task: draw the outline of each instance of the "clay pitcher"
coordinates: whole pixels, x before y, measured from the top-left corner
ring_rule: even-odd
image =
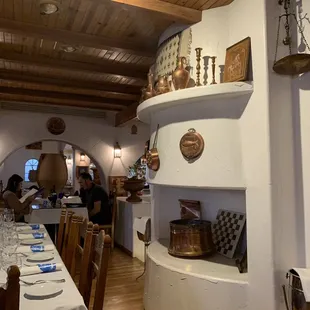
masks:
[[[57,192],[61,192],[66,184],[68,178],[68,174],[66,162],[63,154],[41,154],[39,161],[39,164],[37,172],[37,182],[40,187],[44,187],[45,189],[44,195],[49,194],[53,187]]]
[[[168,78],[167,76],[160,76],[158,82],[157,82],[155,90],[157,95],[162,94],[169,92],[171,90],[169,85]]]
[[[190,79],[190,73],[185,69],[186,65],[186,58],[184,57],[179,57],[178,60],[178,65],[175,71],[173,72],[172,79],[175,90],[184,89],[187,87]]]
[[[144,95],[144,99],[146,100],[150,98],[151,98],[156,95],[156,94],[153,87],[153,75],[152,73],[148,73],[148,84],[145,91]]]

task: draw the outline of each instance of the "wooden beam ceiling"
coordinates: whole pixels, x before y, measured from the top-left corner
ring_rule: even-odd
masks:
[[[93,73],[108,74],[115,77],[134,78],[141,81],[141,85],[145,85],[146,76],[146,72],[142,72],[137,70],[137,66],[126,64],[118,64],[116,63],[112,64],[111,61],[103,60],[102,59],[101,64],[97,64],[81,62],[64,60],[60,59],[55,59],[40,55],[29,55],[6,50],[0,49],[0,59],[3,60],[10,61],[32,65],[44,67],[54,68],[73,71]]]
[[[140,96],[141,91],[141,87],[123,84],[119,84],[110,82],[105,82],[101,83],[77,80],[71,80],[63,79],[52,77],[47,77],[35,75],[28,73],[26,75],[22,72],[9,70],[0,70],[0,79],[11,81],[22,81],[34,83],[39,84],[50,84],[61,87],[69,87],[81,89],[100,90],[109,94],[121,97],[125,96],[125,98],[128,99],[133,99],[130,97],[126,97],[128,95],[136,95]]]
[[[43,102],[67,106],[75,106],[87,108],[93,108],[105,110],[107,109],[116,111],[123,110],[126,106],[126,101],[120,100],[119,99],[101,98],[90,96],[82,95],[66,94],[54,92],[33,90],[20,88],[11,88],[0,86],[0,99],[19,101],[36,102]],[[128,101],[127,104],[131,104]]]
[[[171,20],[177,22],[181,22],[187,24],[193,24],[201,21],[202,17],[202,12],[198,10],[189,8],[183,6],[157,0],[110,0],[113,2],[124,4],[130,6],[136,7],[150,11],[160,13],[162,14]]]
[[[69,94],[67,95],[74,94],[86,95],[104,98],[108,98],[132,101],[137,101],[140,97],[137,95],[122,93],[117,93],[105,91],[94,89],[81,88],[61,86],[62,85],[56,86],[52,84],[40,83],[29,82],[24,80],[20,78],[14,81],[0,78],[0,86],[6,87],[17,88],[29,89],[47,91],[65,93]]]
[[[137,107],[138,107],[140,103],[138,102],[136,102],[132,104],[125,109],[117,113],[115,117],[115,127],[121,126],[123,124],[137,117]]]
[[[34,37],[40,39],[46,39],[64,43],[69,45],[84,46],[106,50],[110,50],[118,52],[147,57],[154,57],[156,53],[156,41],[151,47],[147,46],[145,42],[133,42],[122,39],[109,38],[107,37],[92,35],[84,33],[80,33],[64,30],[47,28],[47,27],[8,19],[0,18],[0,31],[21,35]]]

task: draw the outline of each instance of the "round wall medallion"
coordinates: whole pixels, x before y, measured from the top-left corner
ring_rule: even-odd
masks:
[[[194,130],[196,129],[189,129],[189,131],[185,134],[183,136],[180,141],[180,149],[182,154],[187,161],[192,162],[199,158],[201,155],[204,149],[204,141],[201,135]]]
[[[47,122],[47,128],[50,133],[54,135],[59,135],[63,133],[65,131],[66,127],[64,120],[60,118],[56,117],[51,117]]]

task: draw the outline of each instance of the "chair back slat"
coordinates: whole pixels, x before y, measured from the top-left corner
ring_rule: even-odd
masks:
[[[65,231],[63,241],[63,245],[61,253],[61,257],[64,263],[66,260],[66,256],[65,258],[66,252],[66,251],[68,243],[69,234],[70,228],[72,222],[72,218],[74,213],[71,209],[67,212],[66,219]]]
[[[7,280],[7,287],[6,289],[0,288],[0,309],[3,310],[19,310],[20,302],[20,285],[19,281],[20,273],[19,268],[16,266],[12,266],[7,271],[8,275]]]
[[[84,218],[82,216],[74,215],[73,214],[72,221],[69,233],[68,244],[66,251],[66,258],[65,263],[67,268],[72,276],[74,276],[75,270],[75,257],[77,244],[79,244],[80,238],[80,227],[82,226]]]
[[[62,208],[61,213],[59,225],[57,237],[57,241],[56,246],[58,253],[61,253],[63,245],[64,239],[65,223],[67,211],[66,208]]]
[[[95,250],[95,256],[93,262],[93,269],[97,277],[95,292],[93,310],[102,310],[104,302],[105,293],[107,277],[108,267],[110,258],[111,250],[111,243],[112,241],[110,235],[105,235],[104,231],[101,231],[96,239]],[[94,265],[99,267],[94,269]]]
[[[79,290],[84,300],[84,304],[88,305],[90,301],[92,281],[93,277],[92,276],[92,270],[91,265],[95,251],[94,252],[95,245],[95,241],[99,233],[99,227],[96,223],[94,226],[91,222],[88,225],[87,232],[85,236],[83,252],[81,266],[82,266],[81,271],[79,285]]]

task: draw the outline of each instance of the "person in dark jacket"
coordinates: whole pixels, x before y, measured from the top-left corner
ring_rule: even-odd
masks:
[[[79,179],[79,183],[81,187],[85,192],[85,198],[87,205],[89,216],[89,220],[96,224],[103,225],[107,225],[111,224],[112,218],[111,206],[110,206],[108,194],[106,192],[102,187],[94,183],[90,174],[85,172],[80,175]]]

